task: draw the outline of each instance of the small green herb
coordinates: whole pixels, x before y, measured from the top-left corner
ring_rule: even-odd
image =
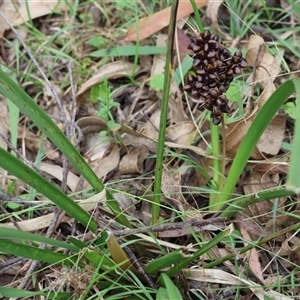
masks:
[[[100,136],[107,136],[109,133],[113,132],[117,132],[121,127],[121,125],[116,122],[115,121],[113,116],[111,112],[112,109],[117,107],[120,105],[119,103],[114,101],[112,97],[112,89],[110,85],[109,87],[108,79],[104,78],[101,84],[92,88],[90,94],[90,98],[93,103],[99,102],[98,115],[98,116],[102,118],[107,121],[107,130],[104,130],[99,133]]]

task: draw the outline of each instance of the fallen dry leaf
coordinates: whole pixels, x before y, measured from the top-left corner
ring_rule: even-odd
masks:
[[[262,37],[255,35],[251,35],[248,44],[247,49],[246,58],[249,64],[254,67],[254,72],[253,76],[254,82],[259,84],[259,85],[263,90],[258,100],[258,106],[262,107],[276,89],[273,83],[277,76],[281,70],[281,61],[282,53],[275,58],[268,50]]]
[[[195,126],[193,122],[191,121],[185,121],[170,126],[166,129],[166,133],[169,138],[173,141],[179,144],[186,145],[190,145],[194,137],[195,130]]]
[[[139,69],[139,67],[137,68],[131,63],[119,60],[114,62],[106,64],[97,71],[90,79],[83,83],[76,96],[78,97],[88,90],[93,86],[102,82],[103,78],[105,77],[109,79],[116,79],[121,77],[128,76],[132,75],[133,72],[138,73]]]
[[[154,54],[153,62],[151,70],[151,78],[159,74],[164,74],[166,55],[167,54],[156,54],[155,56]],[[159,33],[161,34],[158,34],[156,44],[157,47],[162,47],[167,45],[168,39],[168,35]]]
[[[255,194],[263,189],[270,189],[276,187],[278,184],[279,178],[278,174],[273,175],[265,174],[261,175],[261,174],[255,172],[251,172],[247,178],[242,182],[245,195],[251,194]],[[251,217],[255,217],[259,220],[261,225],[269,221],[269,214],[272,209],[273,203],[272,199],[267,201],[263,201],[253,204],[249,206],[244,210],[243,209],[243,214]]]
[[[120,159],[120,149],[118,145],[117,144],[113,144],[111,148],[109,153],[104,157],[101,159],[97,159],[88,163],[92,169],[101,181],[107,174],[113,170],[118,167]],[[90,185],[86,181],[83,188],[85,189],[89,187]]]
[[[251,157],[255,159],[262,159],[266,156],[274,156],[278,154],[281,148],[282,143],[284,138],[286,120],[287,118],[287,114],[277,114],[273,119],[264,132],[261,137],[256,146],[256,150],[252,153]]]
[[[134,41],[139,40],[141,41],[164,28],[169,25],[170,21],[171,6],[164,9],[145,18],[142,18],[137,25],[132,26],[127,32],[125,38],[126,41]],[[193,12],[192,6],[190,2],[185,0],[181,0],[179,4],[177,12],[177,21],[187,16]],[[195,1],[198,8],[202,8],[207,4],[207,0],[201,1]]]
[[[264,279],[262,273],[262,268],[258,252],[254,247],[252,250],[246,253],[246,256],[248,256],[248,263],[251,270],[263,283],[264,281]],[[242,223],[238,223],[239,225],[239,229],[241,234],[246,241],[251,241],[251,238],[247,231],[247,224],[240,222]],[[244,246],[248,246],[248,243],[244,243]]]
[[[135,147],[130,151],[121,159],[119,167],[120,174],[124,175],[125,174],[142,174],[144,169],[143,166],[144,161],[147,157],[149,152],[149,150],[146,146],[142,145],[138,145],[140,146]]]
[[[48,173],[48,174],[57,179],[60,181],[62,181],[63,175],[63,168],[57,165],[42,162],[40,167],[41,171]],[[67,184],[71,191],[74,192],[75,192],[79,181],[79,177],[73,173],[69,171],[68,174],[67,180]]]
[[[255,116],[257,109],[257,107],[249,116],[240,120],[227,124],[225,130],[224,129],[225,138],[224,138],[226,145],[226,157],[229,158],[234,158],[238,149],[239,146],[250,126]]]

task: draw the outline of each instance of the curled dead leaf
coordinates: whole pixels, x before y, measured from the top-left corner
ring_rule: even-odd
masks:
[[[103,78],[105,77],[109,79],[116,79],[121,77],[128,76],[132,75],[134,71],[135,72],[138,73],[140,68],[131,63],[119,60],[114,62],[106,64],[102,67],[88,80],[83,84],[77,93],[77,97],[81,96],[82,94],[88,90],[93,86],[102,82]]]
[[[120,174],[124,175],[125,174],[142,174],[144,169],[143,166],[144,161],[147,157],[149,152],[149,150],[146,146],[142,145],[135,147],[121,159],[119,167]]]

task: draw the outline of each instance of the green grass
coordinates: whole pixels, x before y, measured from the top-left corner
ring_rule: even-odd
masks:
[[[275,299],[275,292],[280,293],[279,297],[292,297],[293,288],[299,287],[299,261],[293,261],[281,251],[282,237],[290,237],[289,246],[296,251],[299,226],[295,193],[299,193],[300,183],[298,174],[300,143],[299,101],[300,87],[297,73],[291,76],[293,69],[290,59],[300,56],[294,38],[299,30],[299,24],[292,28],[288,39],[282,38],[283,28],[274,26],[273,20],[284,21],[292,14],[279,7],[274,8],[261,1],[223,1],[230,13],[228,21],[220,19],[221,26],[233,39],[238,36],[246,42],[255,27],[265,27],[273,38],[272,42],[266,41],[267,50],[274,55],[284,48],[281,65],[285,78],[275,81],[276,89],[262,108],[258,111],[232,160],[223,156],[221,137],[228,123],[243,120],[245,104],[254,105],[262,90],[255,86],[252,98],[244,98],[249,86],[245,79],[252,71],[251,67],[234,80],[227,94],[233,101],[235,112],[224,119],[225,128],[215,126],[209,122],[210,115],[204,112],[185,95],[185,99],[179,95],[180,87],[191,64],[190,56],[178,65],[172,65],[172,21],[169,30],[169,45],[161,48],[155,47],[155,36],[135,44],[120,44],[114,40],[139,20],[174,1],[153,1],[143,5],[137,1],[95,2],[101,13],[100,23],[108,26],[104,29],[93,25],[93,15],[85,9],[93,3],[75,1],[64,20],[63,14],[55,14],[60,28],[53,34],[43,32],[31,21],[21,27],[29,33],[25,40],[51,83],[58,86],[63,104],[70,102],[69,79],[65,61],[74,60],[74,84],[79,87],[101,67],[112,61],[123,60],[133,62],[136,70],[140,64],[153,60],[153,55],[167,54],[162,89],[158,82],[150,83],[150,72],[104,80],[94,99],[98,98],[100,106],[91,102],[94,93],[85,95],[84,109],[95,105],[93,112],[102,112],[102,117],[119,125],[116,135],[112,134],[111,142],[120,145],[121,159],[135,147],[126,143],[125,132],[132,132],[135,143],[141,143],[142,130],[159,104],[161,111],[159,125],[153,126],[159,138],[150,145],[156,147],[143,162],[144,173],[120,175],[117,169],[103,178],[98,178],[92,162],[87,160],[81,144],[76,147],[56,123],[39,105],[43,100],[44,83],[28,56],[19,49],[17,40],[4,42],[15,49],[14,63],[8,68],[2,64],[0,71],[0,92],[9,102],[9,142],[28,159],[29,164],[9,149],[0,148],[0,167],[6,170],[10,176],[1,187],[0,195],[30,200],[30,206],[20,202],[2,200],[1,204],[5,208],[0,219],[0,251],[7,261],[12,257],[21,257],[43,262],[43,268],[38,267],[28,276],[39,282],[48,273],[47,281],[40,291],[35,291],[33,283],[28,289],[11,284],[0,288],[0,297],[31,298],[40,294],[47,299],[187,299],[187,293],[198,299],[212,298],[218,295],[225,297],[227,285],[210,281],[216,271],[222,271],[224,278],[235,278],[234,291],[236,300],[258,292],[265,299]],[[287,134],[282,143],[282,151],[276,156],[252,162],[250,156],[259,139],[280,108],[285,108],[295,124],[286,127]],[[170,125],[169,103],[174,96],[172,84],[178,85],[177,101],[181,101],[188,119],[194,121],[195,129],[192,144],[185,147],[166,147],[166,130]],[[61,188],[59,179],[47,177],[39,171],[43,161],[52,162],[42,144],[43,135],[47,137],[70,164],[68,172],[81,176],[89,183],[75,191]],[[277,185],[271,188],[260,183],[260,190],[247,194],[239,192],[246,175],[257,171],[256,166],[279,163],[285,153],[290,167],[287,175],[281,174]],[[265,254],[278,278],[268,286],[261,285],[249,273],[253,266],[248,255],[255,249]],[[186,227],[184,222],[191,222],[190,217],[209,219],[213,213],[229,220],[222,230],[197,231],[197,227]],[[187,289],[193,270],[213,275],[206,277],[207,290],[200,293],[197,289]],[[29,149],[18,133],[24,125],[41,139],[36,150]],[[246,209],[255,204],[262,205],[272,200],[270,211],[248,216]],[[69,230],[67,235],[63,226],[56,230],[52,219],[59,216],[58,209],[65,214],[64,222]],[[250,219],[258,226],[250,229],[251,239],[243,235]],[[174,177],[174,185],[163,182],[165,169]],[[195,19],[199,28],[212,29],[195,14]],[[298,17],[300,12],[294,1],[289,1]],[[66,164],[60,159],[51,163],[66,168]],[[283,273],[280,265],[288,266],[289,274]],[[121,194],[125,202],[119,204],[117,195]],[[296,106],[291,108],[287,100],[296,102]],[[241,223],[236,222],[238,213],[243,218]],[[45,17],[44,22],[51,24],[51,17]],[[202,284],[200,272],[195,280]],[[167,238],[160,237],[160,233],[172,235]],[[109,39],[106,35],[105,30],[113,33]],[[264,270],[264,275],[267,279],[271,274]],[[182,201],[183,211],[176,201]],[[17,222],[23,231],[13,225]],[[38,170],[32,169],[31,160]],[[188,238],[179,234],[183,230]],[[17,284],[25,277],[19,276]],[[101,107],[105,104],[105,116]],[[190,34],[188,26],[183,29]],[[216,225],[210,220],[208,226]],[[181,225],[180,229],[169,229]],[[77,119],[83,118],[78,112]],[[108,130],[115,131],[107,124]]]

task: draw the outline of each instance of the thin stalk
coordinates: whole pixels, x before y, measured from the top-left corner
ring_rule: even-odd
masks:
[[[210,125],[211,131],[211,136],[212,156],[214,157],[212,161],[213,175],[212,183],[211,183],[210,187],[211,189],[216,191],[220,190],[221,180],[221,168],[220,153],[220,149],[219,126],[214,125],[213,122],[213,118],[211,117]],[[222,205],[218,204],[219,200],[219,194],[217,193],[212,193],[210,194],[209,203],[209,209],[215,211],[221,209]]]
[[[153,202],[152,209],[152,224],[154,225],[158,223],[160,207],[161,189],[162,176],[163,166],[164,152],[164,148],[166,129],[167,118],[168,112],[168,106],[170,90],[171,79],[173,67],[172,56],[174,39],[176,24],[176,19],[178,4],[178,0],[177,0],[172,3],[170,23],[168,34],[169,40],[168,38],[167,53],[165,67],[164,87],[163,91],[161,111],[160,120],[160,127],[158,139],[158,145],[156,163],[155,171],[154,192]]]

